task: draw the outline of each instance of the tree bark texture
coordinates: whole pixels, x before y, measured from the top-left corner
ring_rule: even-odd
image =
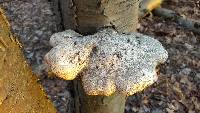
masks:
[[[87,95],[84,91],[83,87],[81,83],[81,80],[75,80],[73,81],[74,85],[75,100],[75,113],[124,113],[125,104],[126,100],[126,96],[120,95],[118,94],[114,94],[110,96],[93,96]]]
[[[78,31],[78,32],[83,34],[92,33],[96,32],[99,28],[107,26],[110,26],[120,32],[134,32],[136,29],[138,21],[138,8],[139,0],[60,0],[60,6],[61,14],[63,22],[65,29],[72,29]]]
[[[21,46],[22,46],[19,42],[11,33],[9,24],[4,15],[2,10],[0,8],[0,113],[55,113],[57,112],[53,105],[47,98],[41,86],[37,82],[38,80],[31,70],[30,66],[26,63],[24,56],[23,58],[23,54],[21,51]]]
[[[107,27],[108,26],[113,28],[119,32],[135,32],[137,27],[138,19],[138,14],[139,0],[59,0],[59,4],[57,10],[58,8],[61,12],[61,19],[65,29],[72,29],[82,34],[91,34],[97,32],[98,29],[103,27]],[[125,96],[115,94],[111,96],[90,96],[85,93],[80,80],[75,80],[74,82],[75,94],[75,113],[123,113],[124,111],[125,106],[126,98]]]

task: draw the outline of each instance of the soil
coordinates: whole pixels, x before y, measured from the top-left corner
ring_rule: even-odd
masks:
[[[200,113],[200,39],[200,34],[195,33],[178,25],[179,24],[161,17],[151,16],[141,20],[138,28],[138,32],[154,37],[160,41],[169,53],[169,57],[166,63],[160,66],[160,71],[159,80],[153,85],[141,92],[129,97],[127,100],[125,111],[127,113]],[[48,43],[50,37],[54,32],[62,31],[61,20],[58,16],[59,15],[53,11],[51,0],[0,0],[0,6],[5,10],[11,24],[13,32],[18,36],[23,44],[24,50],[24,54],[35,72],[38,76],[48,95],[60,113],[71,113],[73,110],[73,98],[72,85],[70,81],[66,81],[53,77],[48,77],[46,72],[44,70],[43,61],[43,57],[51,48]],[[200,20],[200,7],[195,3],[199,0],[167,0],[163,3],[162,7],[170,9],[175,11],[184,17]]]

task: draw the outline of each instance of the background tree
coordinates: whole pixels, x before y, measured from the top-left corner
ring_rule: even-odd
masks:
[[[3,11],[0,8],[0,113],[51,113],[55,113],[57,112],[53,105],[47,98],[42,88],[37,82],[38,80],[36,76],[32,72],[30,67],[25,60],[21,51],[21,45],[17,39],[13,36],[10,30],[10,26],[4,15]]]

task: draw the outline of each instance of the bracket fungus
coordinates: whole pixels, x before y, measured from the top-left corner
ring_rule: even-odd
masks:
[[[71,30],[67,30],[53,35],[50,40],[51,45],[54,46],[45,56],[45,60],[52,71],[54,73],[58,76],[66,80],[72,80],[77,77],[81,72],[81,77],[84,90],[89,95],[101,95],[108,96],[116,92],[120,94],[127,95],[131,95],[137,92],[142,90],[146,87],[152,84],[157,80],[156,67],[157,65],[166,61],[168,54],[159,41],[150,37],[137,33],[122,34],[115,31],[109,28],[102,30],[93,35],[83,36]]]

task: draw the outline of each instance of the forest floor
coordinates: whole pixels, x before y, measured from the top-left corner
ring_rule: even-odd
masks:
[[[167,50],[169,54],[169,58],[165,64],[161,65],[159,79],[154,85],[141,92],[129,97],[126,104],[126,113],[200,113],[200,35],[182,27],[178,26],[178,24],[170,20],[165,19],[161,17],[152,16],[141,20],[138,32],[154,37],[160,41]],[[16,36],[20,39],[24,46],[24,53],[31,66],[40,79],[40,81],[43,85],[46,92],[60,113],[71,113],[73,110],[72,103],[73,105],[73,98],[72,85],[70,81],[64,81],[54,77],[48,77],[44,70],[43,61],[44,56],[51,48],[48,43],[48,41],[51,35],[56,32],[62,31],[62,27],[60,24],[60,20],[54,12],[52,6],[51,0],[0,0],[0,7],[4,9],[9,20],[12,26],[12,29]],[[194,5],[197,0],[166,0],[166,2],[161,6],[175,11],[184,17],[200,20],[200,9]]]

